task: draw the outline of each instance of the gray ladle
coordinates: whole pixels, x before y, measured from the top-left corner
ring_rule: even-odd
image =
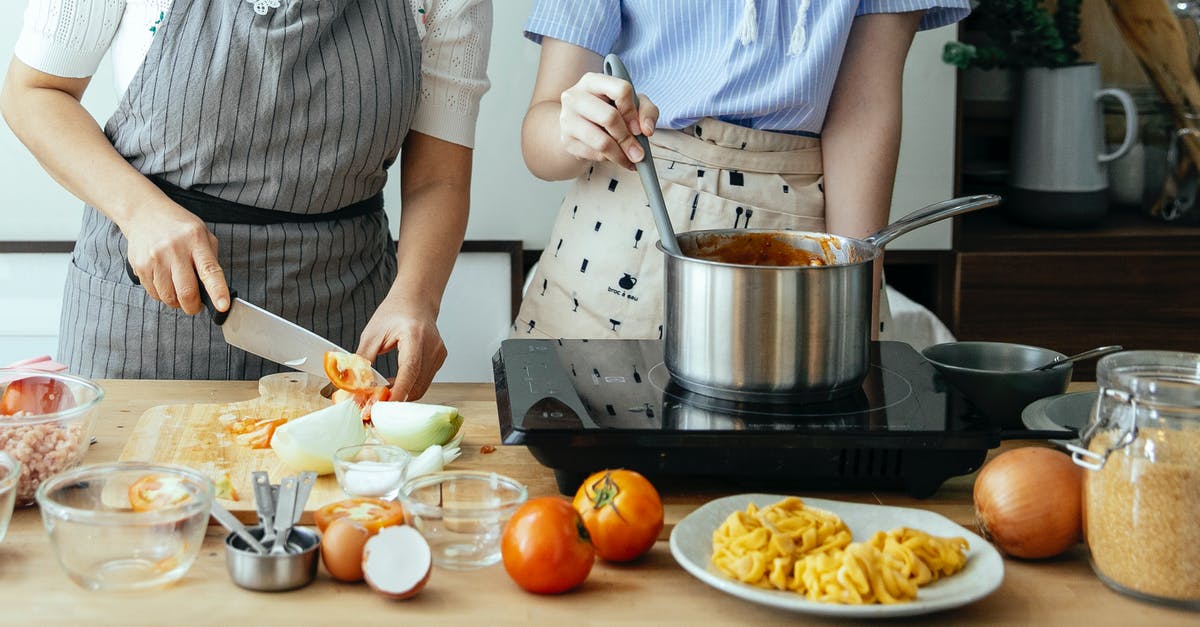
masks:
[[[653,214],[663,247],[667,252],[681,257],[684,256],[678,244],[663,198],[660,183],[653,162],[649,143],[644,134],[639,134],[635,136],[644,153],[644,158],[635,165],[639,174]],[[627,70],[617,55],[608,53],[604,61],[604,73],[630,83],[633,94],[634,109],[640,108],[635,88]]]
[[[1098,357],[1123,350],[1123,347],[1119,345],[1114,345],[1095,348],[1058,360],[1050,362],[1034,369],[1036,371],[1050,370],[1059,366],[1094,357]]]

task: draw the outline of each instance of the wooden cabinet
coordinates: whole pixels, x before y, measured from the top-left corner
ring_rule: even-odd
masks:
[[[1200,352],[1200,227],[1161,223],[1134,213],[1110,213],[1102,227],[1084,230],[1053,230],[1022,227],[1007,220],[999,208],[957,218],[955,241],[956,256],[954,305],[951,327],[959,339],[1019,342],[1052,348],[1068,354],[1107,344],[1119,344],[1128,349],[1164,349]],[[1076,379],[1093,378],[1094,361],[1077,366]]]

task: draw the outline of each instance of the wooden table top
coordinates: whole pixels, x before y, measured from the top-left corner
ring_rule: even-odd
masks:
[[[412,600],[394,602],[372,593],[364,584],[343,584],[331,580],[322,568],[314,585],[287,593],[259,593],[236,588],[225,572],[222,528],[211,526],[198,559],[183,579],[165,589],[136,593],[87,592],[73,584],[56,563],[36,507],[17,509],[0,553],[0,622],[155,624],[208,624],[250,620],[262,624],[378,623],[384,620],[486,624],[592,624],[596,623],[721,624],[816,622],[821,618],[764,607],[717,591],[686,573],[672,558],[666,539],[674,523],[705,502],[728,493],[693,484],[663,489],[667,526],[655,548],[631,565],[613,565],[598,561],[585,585],[569,594],[545,597],[525,593],[510,580],[500,564],[468,573],[435,569],[427,588]],[[1037,624],[1196,624],[1196,614],[1139,602],[1109,590],[1091,571],[1084,546],[1058,558],[1039,562],[1005,560],[1005,581],[995,593],[968,606],[904,620],[914,622]],[[254,382],[100,381],[107,392],[95,430],[96,439],[84,463],[116,460],[138,416],[151,407],[164,404],[234,402],[256,396]],[[423,401],[457,406],[466,418],[462,458],[453,466],[493,470],[526,482],[532,496],[556,494],[552,471],[538,464],[524,447],[500,446],[493,392],[491,384],[436,384]],[[810,493],[813,497],[921,508],[943,515],[968,528],[974,528],[971,496],[972,476],[951,479],[932,498],[921,500],[895,493],[849,492]],[[481,453],[483,445],[496,445],[495,453]]]

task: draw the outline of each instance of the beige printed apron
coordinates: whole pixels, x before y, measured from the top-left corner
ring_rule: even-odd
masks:
[[[654,245],[659,238],[638,174],[608,163],[597,163],[567,192],[548,243],[531,279],[512,331],[513,337],[661,339],[664,258]],[[660,129],[649,139],[671,221],[677,232],[722,228],[765,228],[825,231],[820,139],[751,129],[707,118],[680,131]]]

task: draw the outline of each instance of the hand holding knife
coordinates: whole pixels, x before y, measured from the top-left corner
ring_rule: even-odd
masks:
[[[236,291],[230,289],[230,307],[224,312],[217,310],[202,283],[198,281],[201,300],[215,324],[221,328],[225,341],[231,345],[263,358],[322,378],[326,377],[324,369],[324,354],[330,351],[349,352],[317,334],[238,297]],[[135,285],[141,284],[130,264],[125,261],[126,273]],[[373,370],[377,385],[388,386],[388,380],[383,375]]]

